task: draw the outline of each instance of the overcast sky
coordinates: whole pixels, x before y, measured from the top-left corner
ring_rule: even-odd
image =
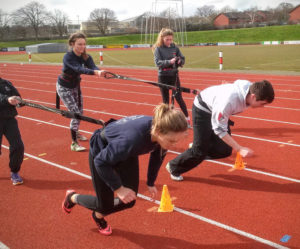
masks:
[[[35,0],[40,3],[44,4],[47,10],[53,11],[55,9],[61,10],[67,14],[72,21],[83,20],[87,20],[91,11],[97,8],[108,8],[114,11],[118,20],[122,20],[140,15],[145,12],[154,10],[155,1],[158,13],[169,7],[180,10],[181,12],[181,1],[172,0],[168,1],[160,0],[89,0]],[[300,0],[208,0],[204,1],[198,0],[183,0],[184,15],[189,16],[193,15],[198,7],[205,5],[214,5],[217,10],[227,5],[238,10],[242,10],[256,6],[260,9],[266,9],[268,6],[273,8],[284,2],[290,3],[295,6],[300,4]],[[0,9],[9,13],[19,8],[20,8],[33,1],[34,0],[0,0]]]

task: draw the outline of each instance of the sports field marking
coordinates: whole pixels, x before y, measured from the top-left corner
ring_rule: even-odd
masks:
[[[91,109],[84,109],[84,111],[86,111],[94,113],[99,113],[109,115],[120,117],[125,117],[126,115],[117,114],[113,113],[106,112],[93,110]],[[55,104],[47,102],[40,101],[28,99],[24,99],[24,100],[34,102],[41,104],[52,105],[50,106],[55,106]],[[289,124],[291,124],[300,125],[300,123],[293,123],[282,121],[274,121],[275,122],[279,122],[279,123],[283,122]],[[234,117],[239,117],[252,119],[251,117],[237,116]],[[274,120],[265,120],[263,121],[267,121],[271,122]],[[283,142],[278,142],[281,143]]]
[[[89,89],[103,91],[117,91],[126,93],[139,94],[153,96],[162,96],[159,94],[155,94],[148,92],[124,91],[106,88],[98,87],[81,86],[82,89]],[[19,82],[23,82],[31,84],[36,84],[49,86],[53,86],[56,84],[52,83],[49,83],[39,82],[24,80],[18,80]],[[112,85],[127,86],[137,87],[141,87],[141,85],[127,84],[107,83],[104,84]],[[300,101],[300,99],[283,97],[276,97],[276,99],[282,99],[289,100]],[[188,100],[194,100],[194,95],[189,95],[185,94],[185,99]],[[26,90],[36,90],[38,89],[29,88],[27,88],[20,86],[17,88],[22,88]],[[273,106],[265,106],[265,108],[276,108]],[[153,90],[153,86],[147,86],[145,83],[145,87],[148,88],[152,88]],[[286,91],[293,92],[300,92],[300,91],[294,91],[288,90]],[[279,108],[283,108],[284,110],[284,107],[276,107]],[[41,91],[48,91],[46,90],[41,90],[39,89]],[[187,97],[189,96],[193,96],[193,97]],[[103,82],[99,82],[100,83],[104,83]],[[95,84],[98,84],[98,82],[97,83]],[[200,90],[202,89],[197,89]]]
[[[256,140],[273,143],[289,145],[290,146],[300,147],[300,145],[299,144],[295,144],[283,142],[278,141],[274,140],[265,139],[261,138],[247,136],[235,134],[232,134],[232,136],[236,136],[245,138],[249,139]],[[67,129],[69,129],[69,127],[63,125],[59,125],[54,123],[51,123],[49,122],[36,119],[27,117],[20,115],[18,115],[18,117],[33,121],[46,124],[55,126]],[[93,134],[93,132],[86,131],[82,130],[79,131],[90,134]],[[117,116],[116,114],[108,113],[104,113],[110,115]],[[101,113],[103,113],[102,111]],[[119,116],[121,116],[120,114]]]
[[[299,126],[300,124],[300,123],[291,122],[283,121],[269,119],[265,119],[252,117],[242,116],[238,115],[234,115],[234,117],[249,119],[251,119],[263,121],[272,122],[286,124],[296,125]]]
[[[300,147],[300,145],[299,144],[295,144],[287,142],[281,142],[273,140],[266,139],[254,137],[247,136],[235,134],[232,134],[232,136],[242,137],[245,138],[250,139],[263,141],[268,142],[281,144],[288,145],[296,147]]]
[[[267,106],[264,108],[271,108],[284,110],[299,111],[300,111],[300,109],[298,108],[291,108],[283,107],[271,106]]]
[[[8,247],[0,241],[0,249],[9,249],[9,247]]]
[[[224,72],[219,75],[217,74],[207,73],[199,71],[191,71],[187,68],[185,68],[180,72],[186,80],[197,81],[202,81],[206,82],[209,81],[213,81],[219,80],[226,78],[227,81],[232,81],[237,78],[241,78],[241,75],[236,73]],[[132,71],[124,71],[124,68],[120,67],[103,67],[103,70],[112,71],[117,71],[127,76],[138,77],[145,77],[149,78],[149,77],[153,78],[153,76],[157,76],[157,71],[155,67],[150,67],[152,68],[142,70],[138,68],[134,69],[134,75]],[[31,74],[27,75],[24,73],[35,73],[37,68],[44,68],[42,74],[49,74],[57,76],[61,72],[62,64],[60,64],[58,68],[49,69],[49,67],[54,65],[40,66],[37,63],[36,67],[31,68],[29,67],[24,68],[20,67],[23,70],[18,70],[17,73],[22,73],[22,75],[34,77],[38,77]],[[258,74],[247,74],[245,77],[249,79],[255,79],[263,77],[267,78],[270,82],[276,81],[283,82],[287,77],[289,82],[294,82],[298,83],[300,81],[297,79],[292,79],[298,77],[298,75],[290,75],[282,76],[278,75],[278,77],[271,75],[265,75],[260,73]],[[278,83],[272,83],[277,85],[281,85],[285,86],[290,84]],[[4,73],[10,74],[10,72],[6,72]],[[296,86],[300,86],[292,84],[290,85]],[[19,65],[17,62],[16,64],[18,67]]]
[[[274,98],[279,99],[292,100],[299,101],[300,99],[296,98],[298,99],[294,98],[282,97],[276,97]],[[300,91],[299,90],[299,92],[300,92]]]
[[[300,183],[300,180],[288,177],[282,176],[277,174],[265,172],[260,170],[256,170],[248,168],[243,169],[243,170],[251,172],[268,176],[275,178],[282,179],[288,181],[299,183]],[[212,160],[206,160],[204,161],[210,162],[216,164],[218,164],[232,168],[233,164],[226,163],[218,161]],[[182,153],[174,151],[169,150],[168,152],[171,153],[178,155]]]
[[[113,101],[118,102],[128,103],[132,104],[141,105],[151,106],[155,107],[157,105],[153,104],[145,103],[131,101],[119,100],[115,99],[98,97],[84,95],[86,96],[83,97],[88,98],[97,99]],[[251,117],[236,115],[234,115],[234,117],[245,118],[251,119],[264,121],[271,122],[282,123],[296,125],[300,125],[300,123],[290,122],[274,120],[270,119],[266,119]],[[53,91],[42,90],[26,88],[22,87],[18,87],[16,88],[23,89],[33,91],[45,92],[53,94]],[[55,104],[51,103],[43,102],[53,106]],[[188,111],[191,111],[191,109],[188,109]]]
[[[279,123],[295,125],[300,126],[300,123],[291,122],[275,120],[258,118],[245,116],[235,115],[233,116],[235,117],[247,119],[261,120],[262,121]],[[34,102],[48,105],[55,106],[55,104],[47,102],[44,102],[35,100],[27,99],[23,99],[25,100]],[[84,111],[88,111],[96,113],[102,113],[104,112],[88,109],[84,109]],[[147,105],[154,106],[156,105],[142,103],[134,102],[129,102],[132,103],[140,105]],[[114,99],[101,98],[100,99],[116,101],[125,102],[127,101],[116,100]],[[119,114],[111,114],[115,116],[117,116],[116,115],[121,117],[125,117],[125,114],[124,116]],[[53,92],[47,91],[48,92],[53,94]],[[97,98],[99,99],[99,97],[94,97]],[[191,111],[190,108],[189,111]],[[92,98],[94,98],[93,96]]]
[[[210,224],[228,231],[238,234],[242,236],[256,241],[270,246],[275,248],[282,249],[288,249],[288,247],[281,246],[281,245],[254,235],[238,229],[227,225],[199,215],[193,213],[180,208],[174,207],[174,210],[180,213],[196,219],[199,220],[203,221]],[[25,153],[26,156],[44,163],[51,166],[56,167],[69,172],[80,176],[91,180],[91,176],[69,168],[59,164],[48,161],[27,153]],[[160,205],[160,201],[156,200],[153,201],[153,199],[147,196],[138,193],[138,197],[147,201]],[[8,149],[8,147],[3,145],[3,148]]]
[[[299,182],[300,184],[300,180],[282,176],[266,172],[257,170],[247,169],[248,171],[257,173],[270,176],[273,177],[282,179],[294,182]],[[69,127],[67,126],[60,125],[47,122],[22,116],[19,115],[18,117],[26,119],[31,121],[45,123],[43,124],[51,125],[62,128],[69,129]],[[212,160],[207,160],[207,161],[226,166],[228,166],[232,167],[232,165],[231,164],[223,163],[218,161]],[[86,131],[82,130],[80,130],[80,132],[89,134],[93,134],[93,132]],[[168,153],[180,154],[180,152],[177,152],[169,150]],[[284,144],[293,146],[292,145],[291,143],[286,143]],[[272,140],[267,140],[268,142],[272,142]],[[277,142],[281,144],[283,143],[281,142]],[[300,147],[300,145],[297,146]]]
[[[124,81],[114,82],[107,80],[100,79],[94,80],[84,79],[84,85],[81,87],[84,88],[86,84],[106,84],[110,85],[127,86],[131,86],[143,88],[153,88],[153,86],[150,86],[146,84],[126,83]],[[55,77],[45,77],[44,75],[43,79],[49,79],[53,82],[51,83],[46,83],[28,80],[19,80],[21,79],[14,74],[7,73],[3,74],[8,76],[11,80],[14,80],[20,82],[31,83],[45,85],[55,85],[57,76],[55,73]],[[197,80],[199,82],[199,79],[188,79],[185,76],[185,81],[189,82],[182,82],[182,85],[187,87],[188,86],[193,86],[194,88],[198,88],[201,86],[207,87],[220,84],[220,82],[216,82],[216,80],[207,80],[209,81],[213,81],[213,84],[201,83],[191,83],[190,81],[195,81]],[[275,91],[278,92],[290,92],[292,93],[296,92],[300,92],[300,91],[288,89],[279,89]],[[22,74],[22,78],[27,77],[39,78],[39,80],[41,80],[41,76],[37,76]],[[273,83],[274,86],[279,86],[279,85],[296,87],[300,87],[300,85],[296,85],[280,84]],[[148,78],[151,80],[156,81],[157,79],[152,75],[148,77],[143,76],[142,78],[144,79]],[[131,75],[127,73],[124,73],[128,76],[133,77],[140,77],[135,74],[136,75]]]

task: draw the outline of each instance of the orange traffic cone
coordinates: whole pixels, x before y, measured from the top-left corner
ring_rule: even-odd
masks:
[[[241,170],[245,168],[245,165],[239,152],[237,152],[235,164],[234,164],[233,168],[237,170]]]
[[[167,185],[164,185],[163,188],[162,196],[161,197],[160,206],[158,210],[158,212],[172,212],[174,208],[174,204],[173,206],[172,203],[171,198],[168,191]]]

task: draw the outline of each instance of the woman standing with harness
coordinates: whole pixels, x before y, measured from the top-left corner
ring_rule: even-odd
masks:
[[[178,73],[178,67],[183,66],[185,62],[185,58],[182,54],[178,47],[173,43],[173,30],[164,28],[160,31],[157,40],[153,47],[154,55],[154,59],[155,63],[158,68],[158,82],[164,84],[173,86],[180,87],[180,81]],[[190,129],[190,120],[185,102],[183,100],[181,91],[173,91],[172,101],[172,105],[175,98],[186,118],[188,123]],[[169,88],[159,87],[162,95],[163,103],[169,104]]]
[[[80,33],[75,33],[70,36],[68,44],[71,48],[71,51],[66,53],[63,59],[63,67],[61,75],[59,75],[58,80],[56,86],[56,90],[58,95],[68,110],[79,114],[83,114],[83,99],[81,94],[80,83],[81,81],[80,74],[97,75],[100,77],[104,71],[100,70],[95,64],[91,56],[86,53],[86,38],[84,34]],[[80,120],[72,119],[70,123],[71,135],[72,140],[71,149],[73,151],[84,151],[85,147],[80,146],[78,143],[78,139],[82,141],[86,141],[88,139],[79,133],[79,128]]]
[[[90,142],[90,152],[89,161],[92,178],[96,196],[78,194],[73,190],[67,190],[65,198],[62,204],[62,208],[66,213],[70,213],[75,204],[77,204],[93,211],[92,216],[101,234],[110,235],[112,232],[104,217],[108,215],[134,206],[138,191],[139,179],[139,155],[150,153],[150,157],[148,165],[147,182],[148,189],[153,199],[157,191],[154,184],[159,170],[165,156],[167,150],[180,141],[187,135],[187,122],[182,112],[174,109],[165,104],[162,104],[156,107],[154,116],[130,116],[110,123],[103,129],[96,130],[93,135]]]

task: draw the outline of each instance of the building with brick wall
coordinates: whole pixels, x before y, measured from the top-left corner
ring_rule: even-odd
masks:
[[[289,23],[295,24],[299,24],[300,22],[300,5],[297,6],[289,12],[289,17],[290,15],[288,22],[289,20]]]
[[[235,12],[221,13],[215,17],[213,23],[216,28],[234,27],[250,25],[257,24],[264,24],[274,22],[274,17],[273,12],[257,10],[259,11],[249,12]]]
[[[214,21],[213,22],[214,26],[216,27],[223,28],[221,27],[235,26],[249,23],[250,19],[250,18],[247,14],[240,12],[229,12],[227,13],[221,13],[215,17]]]

